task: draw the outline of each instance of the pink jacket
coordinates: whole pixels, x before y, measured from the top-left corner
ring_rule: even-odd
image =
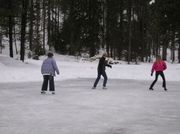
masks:
[[[154,62],[154,64],[153,64],[151,72],[153,73],[155,71],[163,71],[167,69],[167,67],[166,63],[162,60],[159,62]]]

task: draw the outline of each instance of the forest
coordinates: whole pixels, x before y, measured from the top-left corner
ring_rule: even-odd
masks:
[[[150,62],[153,56],[161,55],[164,61],[167,59],[167,53],[170,49],[170,59],[173,64],[176,60],[179,64],[180,62],[180,0],[0,0],[0,54],[5,46],[5,39],[8,43],[9,49],[9,56],[13,58],[15,54],[19,54],[21,61],[24,61],[27,52],[31,53],[32,58],[36,58],[39,56],[43,55],[48,51],[53,51],[60,54],[63,54],[79,56],[83,53],[87,53],[91,57],[98,54],[99,50],[104,50],[107,52],[108,56],[114,59],[127,61],[128,63],[140,61],[143,62]]]

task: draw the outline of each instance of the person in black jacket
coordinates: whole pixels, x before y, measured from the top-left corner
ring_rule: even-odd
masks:
[[[104,78],[103,85],[103,89],[108,89],[106,88],[107,78],[108,80],[105,70],[106,66],[110,67],[111,68],[113,67],[107,63],[106,58],[107,54],[105,52],[101,58],[100,58],[97,70],[98,72],[98,74],[93,86],[92,89],[95,89],[101,77],[101,74]]]

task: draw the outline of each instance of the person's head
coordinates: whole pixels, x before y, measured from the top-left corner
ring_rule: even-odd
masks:
[[[161,60],[161,56],[159,55],[157,55],[156,58],[156,62],[159,62]]]
[[[48,52],[47,56],[49,57],[47,58],[52,58],[53,57],[53,53],[52,52]]]
[[[102,56],[105,57],[107,57],[107,53],[105,51]]]

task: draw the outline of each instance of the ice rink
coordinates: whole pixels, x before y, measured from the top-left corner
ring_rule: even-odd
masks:
[[[0,83],[0,134],[180,134],[180,82],[167,82],[168,92],[164,91],[161,85],[161,80],[156,84],[153,91],[149,91],[148,88],[152,81],[132,80],[121,80],[109,79],[107,85],[108,89],[106,90],[102,89],[102,79],[99,83],[97,89],[93,90],[91,88],[95,79],[73,79],[75,80],[55,81],[56,87],[56,94],[52,96],[49,92],[45,95],[40,95],[41,82],[15,83]]]

